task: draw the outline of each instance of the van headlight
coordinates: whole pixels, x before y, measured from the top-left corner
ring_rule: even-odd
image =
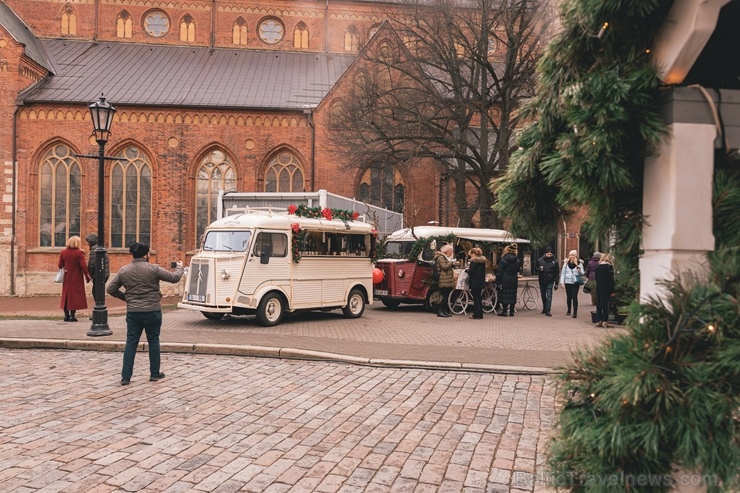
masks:
[[[230,276],[226,269],[223,269],[221,272],[221,278],[225,280],[229,278]]]

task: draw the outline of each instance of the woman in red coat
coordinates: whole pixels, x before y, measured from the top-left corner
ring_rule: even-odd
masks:
[[[76,310],[87,308],[86,296],[83,275],[86,282],[90,282],[91,278],[87,265],[84,252],[81,248],[81,240],[79,236],[71,236],[66,244],[66,248],[62,250],[57,267],[65,269],[61,302],[61,307],[65,312],[64,322],[74,322],[78,321],[75,315]]]

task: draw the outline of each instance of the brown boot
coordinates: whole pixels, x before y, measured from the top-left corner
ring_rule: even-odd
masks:
[[[600,327],[599,328],[603,327],[603,325],[602,321],[600,321],[596,323],[596,327]]]

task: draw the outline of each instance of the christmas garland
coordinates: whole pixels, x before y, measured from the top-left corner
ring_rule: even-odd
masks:
[[[291,248],[292,250],[292,258],[294,263],[299,263],[302,256],[300,246],[303,242],[305,238],[305,231],[300,228],[299,224],[293,223],[291,226],[292,231],[293,231]]]
[[[288,208],[288,213],[300,217],[331,220],[339,219],[345,222],[356,220],[359,216],[359,212],[355,211],[333,208],[309,207],[304,204],[296,206],[291,204]]]

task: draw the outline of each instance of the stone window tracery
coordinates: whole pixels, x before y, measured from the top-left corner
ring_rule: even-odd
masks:
[[[194,20],[191,15],[187,14],[182,18],[180,25],[180,32],[179,37],[181,42],[195,42],[195,24]]]
[[[202,159],[197,172],[196,181],[196,244],[199,244],[199,240],[208,225],[217,218],[217,199],[219,191],[235,191],[237,179],[236,172],[229,158],[223,151],[217,149],[210,152]]]
[[[124,9],[119,15],[116,22],[116,34],[118,38],[132,38],[132,27],[133,23],[130,14]]]
[[[304,191],[304,181],[303,172],[297,157],[292,153],[288,151],[282,151],[272,158],[268,164],[265,176],[265,192],[300,192]]]
[[[71,5],[67,4],[64,8],[61,18],[61,35],[76,35],[77,33],[76,26],[77,28],[76,15],[75,10]]]
[[[126,161],[116,161],[112,166],[110,192],[111,201],[110,208],[110,247],[115,248],[129,247],[134,242],[151,243],[152,179],[151,167],[146,157],[137,146],[127,146],[119,156],[126,158]]]
[[[297,24],[297,25],[294,31],[294,48],[299,49],[308,49],[309,45],[309,37],[308,28],[306,24],[302,21]]]
[[[242,17],[238,17],[235,22],[232,29],[232,41],[234,45],[247,45],[247,40],[248,30],[246,22]]]
[[[283,39],[285,32],[284,26],[280,20],[273,17],[265,18],[259,23],[258,30],[258,35],[262,41],[268,44],[275,44],[279,42]]]
[[[43,247],[64,247],[71,236],[79,236],[81,228],[81,171],[79,162],[74,156],[69,147],[63,144],[55,144],[47,151],[41,161],[39,168],[39,245]]]
[[[148,34],[154,37],[162,37],[169,31],[170,23],[168,16],[162,10],[151,10],[144,17],[143,27]]]

